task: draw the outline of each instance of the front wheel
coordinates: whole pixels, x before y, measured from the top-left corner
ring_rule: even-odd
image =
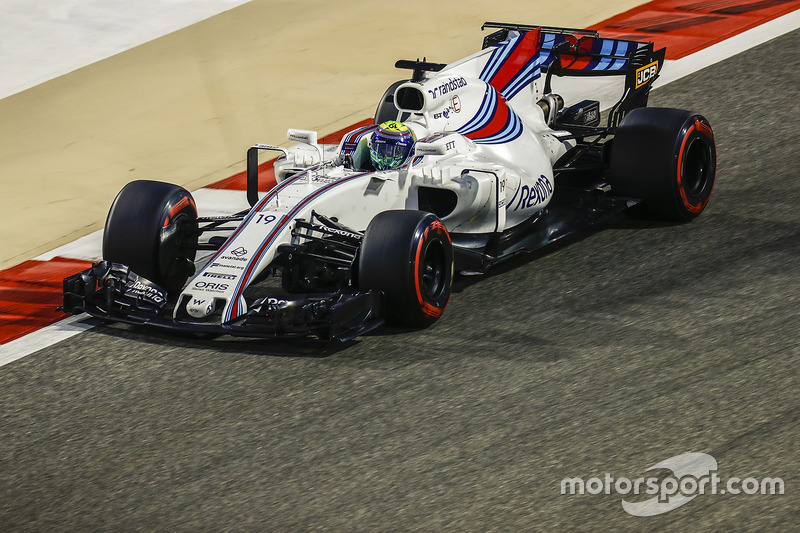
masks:
[[[394,210],[380,213],[371,221],[366,230],[359,254],[358,269],[358,286],[363,289],[376,289],[382,291],[385,297],[387,323],[407,327],[422,327],[430,325],[441,316],[450,298],[453,274],[453,250],[449,235],[442,221],[431,213],[407,210]]]
[[[191,194],[180,186],[155,181],[139,180],[127,184],[116,197],[107,217],[103,238],[103,256],[105,260],[125,264],[134,272],[170,291],[180,290],[193,271],[199,233],[196,207]]]

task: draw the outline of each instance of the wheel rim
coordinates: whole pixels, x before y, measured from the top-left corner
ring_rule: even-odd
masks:
[[[445,268],[446,260],[444,248],[440,242],[434,241],[425,248],[420,267],[421,284],[421,290],[427,299],[433,301],[437,300],[444,290],[446,273]]]
[[[709,179],[711,160],[712,160],[710,150],[702,138],[699,137],[692,140],[686,150],[686,153],[681,171],[682,184],[687,194],[695,197],[699,196],[706,186]]]

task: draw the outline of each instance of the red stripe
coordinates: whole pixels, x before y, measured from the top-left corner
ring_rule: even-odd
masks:
[[[489,123],[482,128],[466,135],[469,139],[480,139],[489,137],[497,134],[504,128],[508,121],[510,111],[503,97],[499,93],[497,94],[498,102],[494,115]]]
[[[63,278],[90,267],[91,263],[87,261],[58,257],[49,261],[30,260],[0,272],[0,344],[4,344],[46,326],[64,319],[66,315],[55,310],[62,302]]]
[[[800,0],[773,1],[741,0],[721,0],[711,1],[689,0],[655,0],[615,16],[592,27],[605,37],[633,40],[653,41],[657,48],[667,46],[667,59],[678,59],[722,41],[800,8]]]
[[[577,43],[579,50],[579,52],[583,54],[578,56],[567,54],[561,54],[561,66],[564,68],[568,68],[576,70],[581,70],[587,67],[593,58],[590,55],[594,40],[593,38],[583,37]]]
[[[539,45],[539,30],[537,30],[527,32],[515,49],[489,83],[500,93],[508,84],[524,67],[527,62],[537,53]]]

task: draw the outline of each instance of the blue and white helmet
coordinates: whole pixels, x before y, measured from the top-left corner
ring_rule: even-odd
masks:
[[[385,170],[397,168],[406,160],[416,139],[414,133],[402,123],[397,121],[386,121],[379,125],[378,129],[371,134],[369,141],[370,158],[376,170]]]

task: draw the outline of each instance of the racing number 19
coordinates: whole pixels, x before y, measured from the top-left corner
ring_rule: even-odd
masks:
[[[265,215],[261,213],[259,213],[257,218],[256,223],[263,223],[261,222],[268,224],[274,221],[277,218],[273,215]]]

